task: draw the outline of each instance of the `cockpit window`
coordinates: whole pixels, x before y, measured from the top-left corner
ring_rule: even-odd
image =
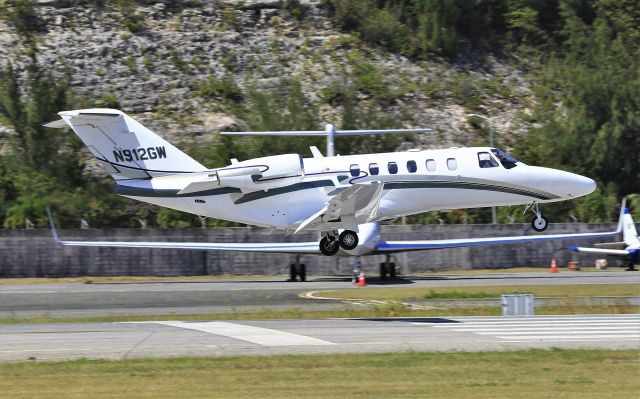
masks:
[[[518,160],[517,160],[513,157],[505,152],[495,148],[494,147],[491,151],[500,161],[502,164],[506,169],[510,169],[517,166]]]
[[[497,161],[487,152],[478,152],[478,159],[480,168],[485,168],[498,167],[499,165]]]

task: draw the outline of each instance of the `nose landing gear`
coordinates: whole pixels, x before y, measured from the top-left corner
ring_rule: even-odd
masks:
[[[539,208],[539,204],[534,202],[533,204],[526,207],[524,213],[532,206],[532,212],[537,216],[532,220],[531,225],[534,230],[538,232],[541,232],[547,229],[548,225],[547,219],[543,217],[541,212]]]

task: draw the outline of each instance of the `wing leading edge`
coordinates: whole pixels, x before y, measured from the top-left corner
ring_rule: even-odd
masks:
[[[56,230],[52,215],[49,209],[47,209],[50,224],[54,240],[60,245],[69,246],[94,247],[135,248],[172,249],[211,250],[269,253],[296,254],[320,254],[319,246],[317,242],[280,243],[216,243],[194,242],[155,242],[133,241],[78,241],[60,240]]]
[[[387,253],[424,250],[478,246],[489,245],[512,244],[531,242],[570,239],[597,238],[614,236],[623,232],[623,218],[625,211],[626,200],[623,200],[620,215],[619,222],[616,230],[609,232],[585,233],[524,236],[454,239],[434,240],[398,241],[380,241],[376,247],[375,252],[380,253]]]

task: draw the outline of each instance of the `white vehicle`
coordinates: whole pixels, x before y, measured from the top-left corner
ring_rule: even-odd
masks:
[[[620,223],[622,228],[623,238],[623,242],[616,242],[595,244],[594,247],[579,247],[575,246],[566,248],[576,252],[596,254],[608,256],[624,258],[628,261],[628,270],[635,270],[634,265],[640,261],[640,240],[632,217],[629,209],[625,208],[625,202],[623,202],[621,218]]]
[[[212,243],[59,241],[62,245],[200,249],[302,254],[349,255],[353,256],[404,251],[570,238],[609,236],[617,232],[579,234],[397,242],[380,240],[378,222],[406,215],[438,210],[526,204],[536,214],[531,224],[536,231],[544,231],[548,225],[538,209],[538,204],[576,198],[593,192],[596,186],[593,179],[559,170],[526,165],[499,149],[487,147],[459,148],[342,156],[332,156],[332,146],[328,146],[328,156],[323,156],[317,148],[311,147],[312,159],[296,154],[276,155],[240,161],[232,159],[230,166],[214,169],[205,167],[121,111],[110,109],[89,109],[59,112],[62,119],[45,125],[54,128],[71,127],[116,181],[115,193],[126,197],[198,215],[297,232],[311,230],[320,231],[320,242],[274,243]],[[328,143],[332,144],[334,135],[394,133],[405,131],[335,131],[330,127],[325,132],[252,132],[256,134],[301,135],[328,135]]]

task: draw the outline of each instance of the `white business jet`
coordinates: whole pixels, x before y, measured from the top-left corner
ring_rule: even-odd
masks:
[[[539,204],[576,198],[594,192],[595,182],[589,178],[559,170],[526,165],[499,149],[487,147],[459,148],[341,156],[333,156],[333,137],[342,135],[396,133],[427,131],[431,129],[405,130],[336,131],[329,124],[326,131],[278,132],[245,132],[240,134],[299,135],[326,135],[329,144],[326,157],[315,147],[311,148],[313,158],[304,158],[298,154],[275,155],[242,161],[232,160],[229,166],[213,169],[205,167],[121,111],[110,109],[88,109],[59,112],[61,119],[44,125],[53,128],[71,127],[97,159],[116,181],[115,193],[126,197],[206,217],[287,230],[294,233],[311,230],[320,232],[321,242],[262,243],[212,243],[69,241],[59,240],[54,230],[54,237],[62,245],[80,246],[199,249],[299,254],[351,255],[386,254],[405,251],[525,242],[529,241],[610,236],[618,232],[532,236],[410,241],[381,241],[378,222],[403,216],[435,210],[515,205],[526,205],[536,214],[531,224],[536,231],[546,230],[547,224],[539,209]]]
[[[639,237],[629,209],[625,208],[625,202],[623,202],[623,212],[621,215],[620,225],[623,233],[623,242],[616,242],[595,244],[594,247],[581,247],[573,246],[567,248],[576,252],[585,253],[616,257],[622,258],[628,261],[628,270],[635,270],[634,265],[640,261],[640,237]]]

